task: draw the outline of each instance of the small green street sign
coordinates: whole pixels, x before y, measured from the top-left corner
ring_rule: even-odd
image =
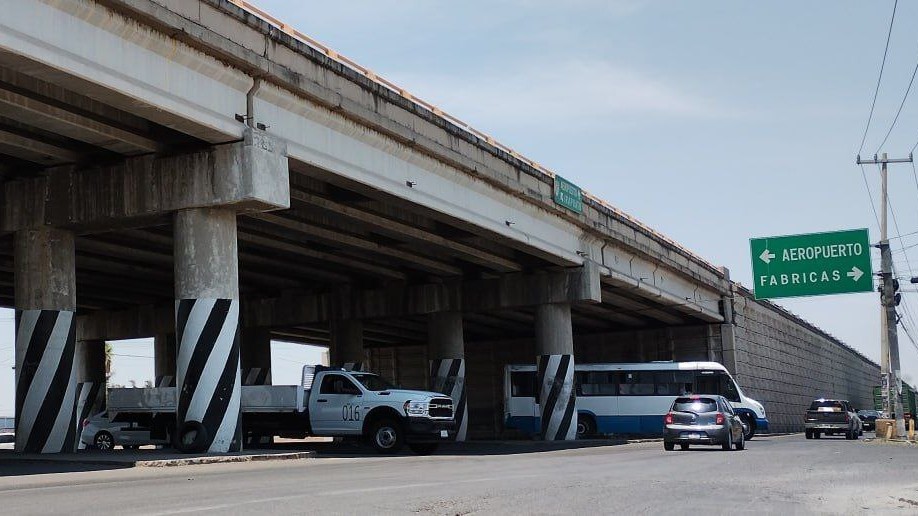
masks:
[[[554,201],[561,206],[577,213],[582,213],[582,190],[574,184],[562,178],[561,176],[555,175],[554,180]]]
[[[873,391],[874,409],[878,411],[883,411],[883,398],[880,386],[874,386]]]
[[[753,269],[755,299],[809,296],[873,291],[873,285],[869,238],[867,229],[852,230],[750,239]]]

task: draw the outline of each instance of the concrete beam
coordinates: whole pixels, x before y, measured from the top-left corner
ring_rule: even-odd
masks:
[[[514,274],[488,280],[478,280],[459,284],[458,292],[452,284],[429,284],[359,291],[353,291],[349,296],[327,293],[299,294],[259,300],[246,300],[242,306],[244,326],[280,328],[327,322],[335,318],[355,318],[360,319],[393,318],[428,314],[443,311],[480,312],[540,305],[545,301],[579,303],[595,303],[600,301],[598,269],[594,266],[539,274]],[[95,312],[76,318],[80,334],[85,339],[106,338],[111,340],[143,337],[174,330],[174,307],[171,303],[154,306],[143,306],[116,312]]]
[[[82,169],[69,168],[54,170],[45,177],[6,182],[1,194],[0,232],[50,225],[78,229],[122,227],[131,219],[144,220],[183,209],[225,206],[239,212],[289,208],[289,180],[285,147],[282,142],[259,131],[247,130],[243,142],[215,146],[199,152],[172,156],[145,156],[127,159],[119,165]]]
[[[518,263],[492,253],[438,235],[429,231],[345,204],[336,202],[302,190],[292,190],[291,198],[332,212],[337,215],[367,224],[376,228],[392,232],[400,237],[453,252],[463,259],[476,264],[500,272],[518,272],[522,269]]]
[[[68,108],[67,104],[57,104],[36,94],[27,94],[24,90],[11,91],[10,86],[0,83],[0,114],[15,120],[28,120],[29,124],[66,137],[101,147],[120,154],[137,154],[160,151],[163,147],[154,140],[102,122],[80,113],[78,109]]]
[[[126,310],[114,312],[93,312],[77,317],[77,330],[83,339],[89,340],[98,339],[122,340],[169,333],[175,331],[175,310],[174,303],[170,302],[162,305],[153,305],[139,306]]]
[[[364,274],[381,276],[393,280],[406,280],[406,275],[393,269],[325,252],[318,251],[269,236],[263,236],[240,228],[237,237],[241,243],[261,246],[308,258],[319,260],[341,266],[349,270],[358,270]]]
[[[462,272],[460,268],[410,252],[377,243],[360,237],[346,234],[339,231],[316,226],[303,221],[273,214],[259,213],[251,216],[276,225],[308,235],[316,239],[347,247],[364,252],[369,252],[403,261],[415,268],[434,274],[450,276],[461,276]]]
[[[312,294],[251,301],[244,308],[246,325],[277,327],[324,322],[332,318],[367,319],[401,317],[433,313],[442,311],[481,312],[538,305],[548,303],[601,302],[599,269],[593,263],[581,267],[539,274],[510,274],[494,279],[470,281],[458,284],[429,284],[353,292],[348,296],[338,296],[334,294]]]
[[[80,154],[76,152],[54,144],[41,141],[8,131],[0,129],[0,151],[20,159],[40,164],[46,166],[77,162],[80,158]]]

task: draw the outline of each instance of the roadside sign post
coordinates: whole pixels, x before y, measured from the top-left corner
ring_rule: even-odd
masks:
[[[753,267],[754,289],[756,299],[793,297],[862,292],[871,292],[873,287],[868,229],[857,229],[822,233],[756,238],[750,240]]]

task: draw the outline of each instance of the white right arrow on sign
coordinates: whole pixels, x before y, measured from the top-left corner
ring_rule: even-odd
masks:
[[[851,270],[852,271],[847,272],[847,276],[850,277],[856,282],[862,277],[864,273],[860,269],[855,266],[853,266]]]

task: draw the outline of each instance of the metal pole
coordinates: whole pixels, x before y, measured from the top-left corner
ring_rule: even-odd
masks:
[[[886,263],[886,253],[883,249],[889,249],[888,242],[887,210],[888,198],[888,185],[887,154],[883,153],[881,163],[881,209],[880,222],[881,278],[881,302],[880,309],[881,331],[881,387],[883,406],[883,410],[887,416],[893,413],[891,405],[891,387],[889,375],[889,333],[888,308],[884,301],[887,297],[886,280],[889,264]]]
[[[887,154],[883,153],[881,163],[881,186],[882,190],[881,201],[881,240],[880,244],[881,256],[882,284],[883,291],[882,304],[885,311],[885,322],[886,330],[884,338],[888,361],[887,375],[891,401],[890,407],[895,414],[896,424],[896,437],[901,439],[905,434],[905,424],[901,398],[898,387],[899,359],[897,336],[897,316],[892,274],[892,260],[887,231],[888,193],[887,165],[888,161]]]
[[[889,245],[887,231],[888,197],[887,164],[913,162],[911,153],[908,158],[889,159],[886,153],[882,153],[881,159],[863,160],[858,155],[857,160],[858,165],[869,164],[881,164],[881,218],[880,222],[881,236],[879,247],[881,251],[881,379],[884,397],[884,411],[895,413],[896,423],[896,437],[903,437],[905,433],[904,413],[898,379],[900,372],[897,332],[897,316],[891,251]]]

